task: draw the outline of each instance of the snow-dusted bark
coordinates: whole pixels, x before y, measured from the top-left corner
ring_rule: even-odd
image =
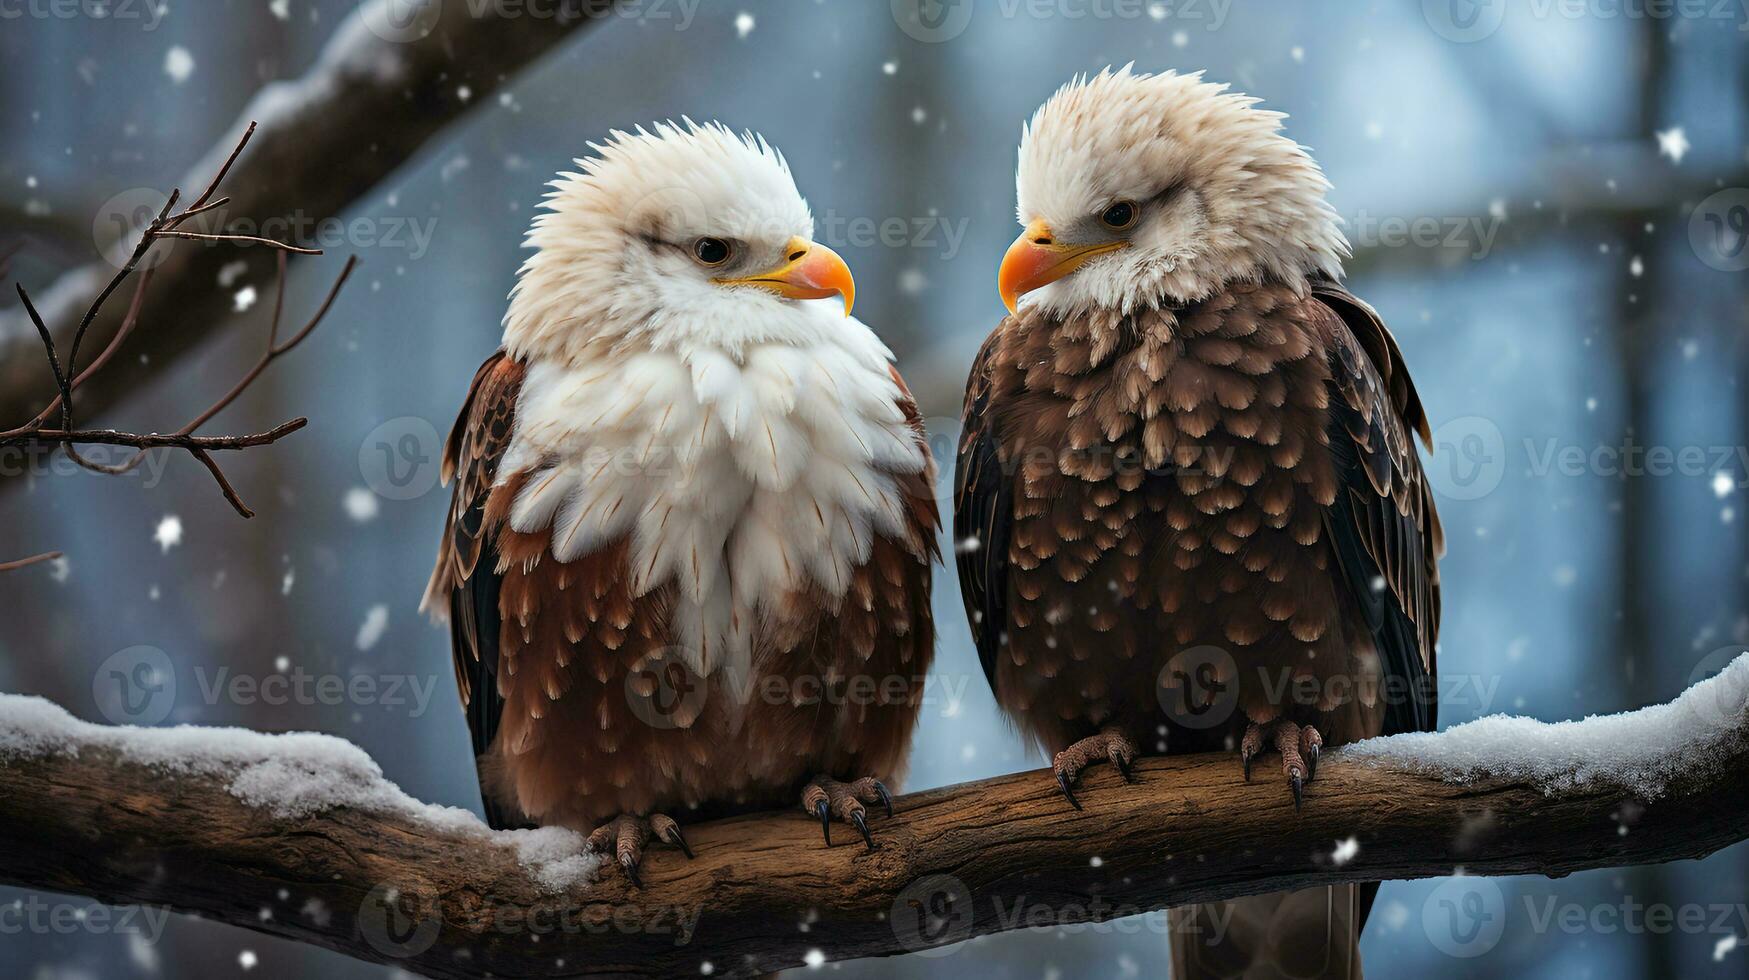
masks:
[[[660,850],[645,864],[643,890],[598,869],[579,836],[563,831],[492,833],[464,811],[418,803],[396,788],[360,749],[328,736],[195,728],[112,728],[87,724],[42,699],[0,695],[0,882],[176,908],[439,977],[565,973],[578,976],[745,975],[809,962],[908,951],[1014,928],[1068,924],[1306,885],[1452,874],[1548,874],[1697,857],[1749,837],[1749,655],[1669,703],[1630,713],[1556,724],[1493,717],[1432,735],[1396,736],[1326,754],[1300,813],[1276,780],[1242,781],[1235,757],[1214,755],[1144,759],[1132,785],[1104,766],[1087,776],[1084,811],[1069,809],[1046,772],[1023,773],[901,797],[896,818],[877,827],[881,848],[820,847],[817,826],[798,811],[704,823],[686,831],[698,858]]]

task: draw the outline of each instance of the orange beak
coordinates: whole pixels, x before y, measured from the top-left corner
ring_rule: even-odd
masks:
[[[1026,293],[1067,276],[1095,257],[1124,247],[1129,242],[1120,240],[1089,245],[1070,245],[1058,243],[1049,225],[1041,218],[1028,225],[1007,251],[1000,267],[998,278],[999,292],[1005,305],[1011,314],[1016,313],[1018,299]]]
[[[772,269],[746,277],[712,280],[721,285],[747,285],[763,288],[791,299],[820,299],[837,295],[843,297],[845,317],[849,316],[854,303],[855,284],[848,266],[839,255],[828,247],[794,236],[786,245],[784,262]]]

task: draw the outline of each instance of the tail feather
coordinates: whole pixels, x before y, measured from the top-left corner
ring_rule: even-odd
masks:
[[[1232,901],[1185,907],[1171,911],[1172,978],[1182,980],[1361,980],[1359,948],[1360,933],[1372,894],[1362,894],[1365,885],[1341,885],[1262,895]]]

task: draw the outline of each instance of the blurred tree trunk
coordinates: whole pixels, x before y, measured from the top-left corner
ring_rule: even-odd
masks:
[[[1653,422],[1662,324],[1659,320],[1664,213],[1625,212],[1613,236],[1622,253],[1614,255],[1615,301],[1612,324],[1621,365],[1624,420],[1628,439],[1642,447],[1654,439]],[[1621,481],[1617,577],[1621,623],[1613,698],[1615,709],[1624,709],[1657,685],[1656,637],[1659,546],[1652,538],[1655,499],[1645,473],[1625,473]],[[1672,83],[1669,44],[1664,20],[1646,17],[1632,21],[1639,85],[1628,111],[1629,138],[1653,144],[1660,113]],[[1634,938],[1640,961],[1637,975],[1652,980],[1676,977],[1676,952],[1671,934],[1650,933]],[[1626,892],[1645,906],[1670,903],[1671,875],[1664,866],[1648,866],[1629,870],[1624,876]],[[1636,277],[1629,267],[1636,255],[1644,272]]]

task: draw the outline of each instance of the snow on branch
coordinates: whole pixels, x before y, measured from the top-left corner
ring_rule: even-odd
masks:
[[[1325,883],[1466,874],[1548,874],[1700,857],[1749,837],[1749,654],[1671,703],[1624,714],[1556,724],[1495,717],[1436,733],[1377,740],[1327,754],[1300,813],[1275,780],[1241,781],[1238,760],[1223,754],[1144,759],[1131,785],[1103,766],[1087,775],[1084,812],[1069,808],[1044,770],[912,794],[897,800],[898,816],[877,826],[881,847],[821,847],[817,827],[800,812],[750,815],[687,828],[697,859],[660,849],[646,859],[641,890],[599,867],[580,835],[557,829],[493,833],[465,811],[419,803],[391,784],[363,751],[334,737],[189,727],[150,729],[89,725],[37,697],[0,696],[0,882],[121,902],[160,905],[438,977],[748,975],[815,962],[914,951],[1014,928],[1075,924],[1191,903]]]
[[[201,215],[200,227],[222,234],[232,230],[226,216],[247,217],[252,227],[298,226],[335,217],[398,167],[471,106],[480,104],[516,73],[579,28],[607,19],[622,0],[553,0],[536,15],[519,5],[370,0],[343,22],[305,76],[265,86],[192,173],[202,182],[228,155],[251,120],[262,121],[249,158],[236,162],[229,205]],[[166,255],[152,270],[158,282],[146,315],[164,322],[131,345],[139,356],[124,358],[86,387],[87,409],[100,410],[140,384],[147,372],[160,370],[235,316],[227,291],[212,288],[228,265],[224,281],[243,277],[234,269],[240,254],[229,249],[189,248]],[[106,347],[126,323],[124,310],[107,305],[88,327],[80,322],[128,254],[129,240],[108,260],[69,271],[43,293],[37,306],[55,341],[65,346],[77,330],[88,331],[93,345]],[[19,307],[0,311],[0,419],[27,418],[58,392],[43,370],[41,344],[30,314]],[[249,282],[272,281],[277,259],[266,247],[241,252]],[[141,204],[134,191],[105,205],[120,221]]]

